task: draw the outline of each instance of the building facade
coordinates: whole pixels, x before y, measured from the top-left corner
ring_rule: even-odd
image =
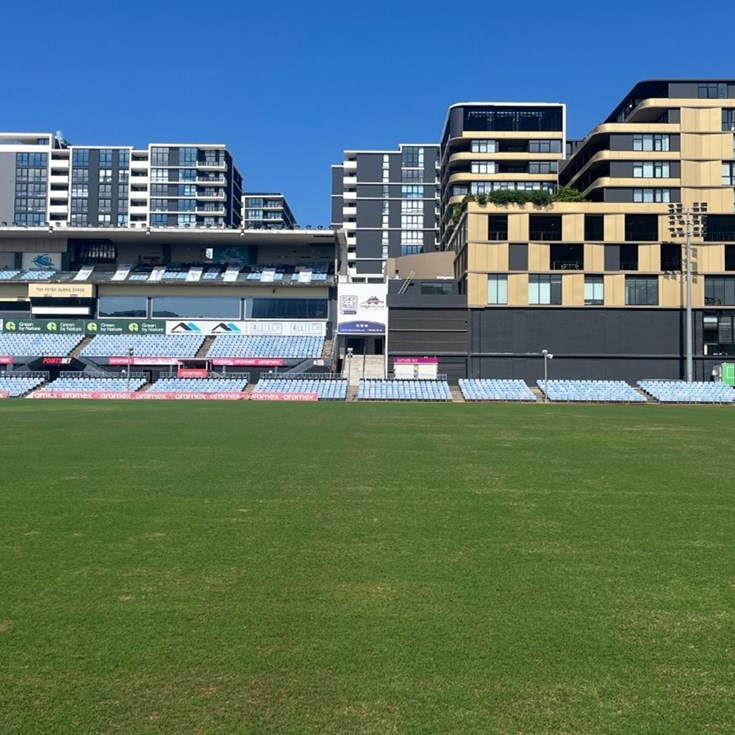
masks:
[[[0,133],[0,222],[23,227],[113,227],[134,228],[169,227],[240,228],[242,220],[242,177],[225,145],[196,145],[150,144],[146,150],[127,146],[78,146],[67,143],[60,134]]]
[[[277,193],[269,193],[247,192],[243,197],[243,216],[245,229],[297,229],[298,225],[284,195]]]
[[[541,207],[528,203],[469,203],[453,232],[444,220],[446,241],[455,254],[455,271],[461,292],[467,295],[469,314],[468,376],[538,378],[542,369],[541,350],[553,351],[555,376],[574,378],[680,378],[684,375],[687,233],[691,244],[692,293],[695,379],[706,380],[724,355],[735,355],[735,244],[734,183],[735,81],[654,80],[637,84],[604,122],[592,130],[560,166],[558,185],[579,190],[579,201],[557,201]],[[457,201],[452,190],[442,192],[451,205]]]
[[[524,191],[555,191],[557,187],[557,172],[566,148],[566,107],[558,103],[489,103],[469,102],[455,104],[449,108],[441,139],[441,218],[440,225],[445,241],[452,229],[454,209],[467,195],[482,196],[501,190]]]
[[[438,247],[438,172],[439,146],[435,144],[401,144],[398,151],[346,151],[343,164],[332,166],[332,226],[344,229],[347,239],[347,251],[349,275],[361,280],[379,280],[384,278],[387,258],[436,251]]]

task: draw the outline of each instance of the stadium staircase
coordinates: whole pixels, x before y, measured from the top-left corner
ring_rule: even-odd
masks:
[[[450,391],[452,395],[452,401],[458,403],[465,402],[465,399],[459,387],[459,386],[450,385]]]
[[[77,345],[70,354],[70,357],[80,359],[80,354],[83,349],[91,342],[94,337],[94,335],[90,336],[85,336]]]
[[[362,358],[358,358],[358,365],[362,363],[359,370],[361,378],[369,379],[373,378],[378,379],[385,379],[385,374],[384,370],[385,364],[385,355],[363,355]]]
[[[196,354],[196,358],[201,358],[205,357],[208,353],[211,347],[214,342],[215,338],[214,336],[207,336],[202,343]]]

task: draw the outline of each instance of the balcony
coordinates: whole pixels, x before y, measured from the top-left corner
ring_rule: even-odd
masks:
[[[212,200],[225,200],[226,196],[225,191],[213,191],[204,190],[196,192],[196,199],[209,201]]]
[[[225,160],[213,160],[202,160],[196,162],[196,168],[200,169],[226,171],[227,167]]]
[[[197,214],[209,216],[225,216],[225,207],[223,206],[215,208],[201,207],[196,207],[195,211]]]
[[[204,184],[210,186],[221,186],[226,185],[227,181],[224,175],[216,175],[212,176],[200,176],[196,177],[196,184]]]

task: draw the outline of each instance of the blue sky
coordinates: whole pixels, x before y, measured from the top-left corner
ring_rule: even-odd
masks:
[[[341,162],[343,149],[394,149],[401,142],[437,142],[449,104],[463,100],[558,101],[568,104],[568,134],[580,138],[605,117],[638,79],[659,77],[735,77],[732,59],[733,0],[710,0],[705,4],[640,0],[499,3],[488,0],[466,3],[401,0],[283,0],[271,3],[236,0],[203,3],[190,0],[125,0],[54,2],[31,0],[3,7],[0,66],[4,71],[1,128],[7,131],[61,131],[75,144],[226,143],[243,173],[247,191],[284,191],[301,225],[330,223],[330,164]],[[710,17],[723,21],[709,26]]]

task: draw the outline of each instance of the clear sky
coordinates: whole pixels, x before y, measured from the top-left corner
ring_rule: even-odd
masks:
[[[247,191],[283,191],[301,225],[330,224],[330,164],[341,162],[344,149],[395,149],[400,142],[438,142],[448,105],[461,101],[559,101],[568,104],[568,135],[580,138],[610,113],[634,83],[644,78],[735,77],[732,42],[735,1],[721,0],[693,3],[676,0],[499,1],[455,2],[400,0],[282,0],[278,2],[165,0],[72,0],[68,2],[30,0],[2,5],[0,59],[4,80],[0,109],[3,131],[62,131],[73,144],[146,146],[150,142],[227,144],[243,174]]]

